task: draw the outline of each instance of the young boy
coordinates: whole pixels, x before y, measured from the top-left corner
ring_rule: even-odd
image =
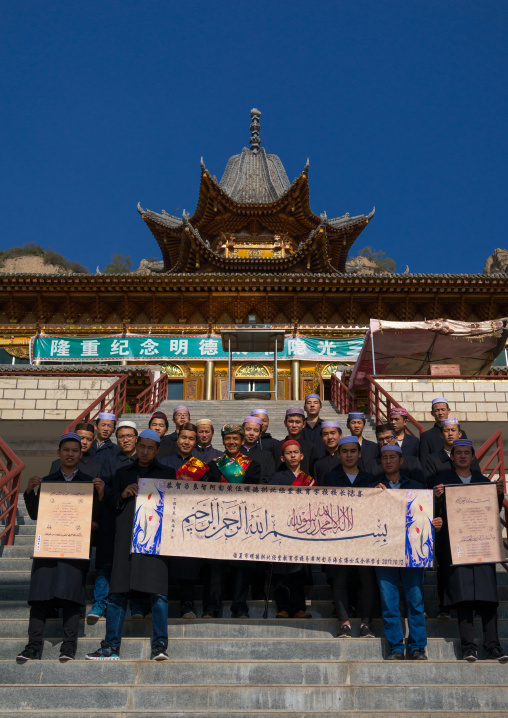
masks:
[[[369,566],[326,565],[325,569],[327,580],[331,585],[334,603],[336,608],[340,626],[338,637],[343,638],[348,638],[352,636],[348,610],[348,585],[354,574],[356,568],[361,585],[362,618],[360,628],[360,637],[374,638],[370,625],[372,621],[377,593],[377,586],[374,568]],[[361,453],[360,443],[357,436],[343,436],[338,443],[338,453],[341,464],[324,476],[323,486],[347,488],[374,487],[378,482],[371,475],[359,468]]]
[[[167,622],[168,614],[168,557],[164,556],[131,553],[135,508],[139,478],[145,478],[177,480],[175,470],[161,465],[156,459],[160,443],[159,434],[148,428],[139,434],[136,453],[137,458],[133,463],[117,472],[114,478],[109,504],[117,514],[113,561],[106,619],[106,636],[99,649],[86,655],[86,659],[91,660],[109,661],[119,659],[124,620],[131,591],[144,595],[148,594],[151,606],[152,618],[152,660],[167,660],[168,632]]]
[[[277,563],[273,565],[274,584],[275,582],[274,597],[277,604],[277,613],[276,618],[312,618],[311,614],[306,611],[305,594],[305,567],[300,564]],[[303,456],[300,444],[294,440],[288,440],[282,446],[282,460],[286,467],[283,471],[275,473],[268,482],[270,485],[287,486],[315,486],[315,480],[300,469]]]
[[[434,489],[437,511],[443,519],[444,597],[444,608],[456,608],[463,660],[474,663],[478,657],[476,644],[474,638],[474,615],[480,616],[482,621],[484,650],[486,660],[496,660],[503,663],[508,661],[508,655],[502,650],[499,640],[497,624],[497,607],[499,603],[496,576],[496,564],[486,563],[459,565],[452,565],[451,550],[448,529],[445,486],[461,484],[465,486],[490,483],[488,478],[473,470],[474,447],[469,439],[460,438],[453,442],[451,454],[455,469],[447,474],[440,475],[441,481]],[[503,478],[499,478],[497,482],[498,502],[501,509],[504,496]]]
[[[427,640],[423,594],[424,568],[412,567],[401,568],[376,566],[375,570],[380,591],[384,630],[389,646],[388,660],[404,660],[404,632],[401,622],[399,606],[401,596],[399,586],[402,585],[404,599],[407,607],[407,615],[409,630],[406,658],[413,660],[428,660],[425,651]],[[401,447],[397,444],[386,444],[381,449],[381,463],[384,473],[377,478],[381,481],[376,488],[391,490],[422,489],[422,485],[404,475],[403,470],[404,458]],[[442,527],[442,518],[435,518],[432,523],[436,530]]]
[[[85,584],[89,566],[89,560],[34,558],[32,568],[28,600],[30,607],[30,615],[28,631],[29,641],[25,648],[16,658],[18,663],[24,663],[30,660],[38,660],[42,657],[44,631],[48,613],[55,608],[63,608],[63,640],[60,651],[60,663],[75,660],[80,613],[80,609],[86,603]],[[62,466],[58,471],[43,478],[30,477],[24,496],[25,504],[31,519],[37,520],[40,495],[40,491],[36,494],[34,490],[44,482],[73,482],[94,483],[94,492],[92,518],[92,528],[96,518],[97,512],[104,493],[104,482],[98,478],[94,478],[83,473],[78,466],[81,455],[81,437],[72,431],[61,436],[57,453]]]

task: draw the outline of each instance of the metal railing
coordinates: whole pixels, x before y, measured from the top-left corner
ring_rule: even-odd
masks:
[[[390,408],[403,408],[401,404],[396,401],[376,380],[373,375],[368,375],[367,379],[369,383],[368,390],[368,413],[374,417],[377,425],[383,423],[389,423],[390,419]],[[413,428],[418,432],[417,436],[423,433],[425,429],[413,416],[408,413],[408,425],[411,424]],[[409,426],[405,426],[409,434],[416,435]]]
[[[506,478],[503,447],[503,440],[501,430],[497,430],[475,453],[477,458],[481,465],[481,470],[483,474],[487,475],[490,481],[501,478],[503,482],[503,488],[505,496],[506,494]],[[508,530],[508,500],[503,498],[502,512],[500,516],[501,523],[505,530]],[[508,572],[508,563],[503,561],[502,565]],[[503,539],[504,546],[508,550],[508,541]],[[494,450],[488,455],[489,450],[494,447]]]
[[[346,414],[357,409],[357,404],[356,397],[354,394],[342,380],[333,373],[331,376],[331,401],[336,407],[340,414]]]
[[[118,415],[124,413],[126,400],[127,380],[127,375],[124,375],[119,378],[88,407],[75,419],[66,427],[65,432],[73,431],[77,424],[83,422],[92,423],[97,419],[99,412],[106,412]]]
[[[0,437],[0,545],[12,545],[14,541],[16,514],[18,499],[21,474],[25,465]]]
[[[162,402],[166,400],[168,388],[168,374],[162,373],[160,377],[136,397],[135,414],[142,414],[151,413],[160,406]]]

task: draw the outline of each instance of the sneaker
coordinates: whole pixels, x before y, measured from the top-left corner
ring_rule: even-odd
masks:
[[[463,660],[467,661],[472,663],[477,661],[477,650],[474,648],[468,648],[463,654]]]
[[[415,649],[409,656],[410,660],[428,660],[428,658],[426,654],[424,649]]]
[[[387,655],[385,660],[394,661],[400,661],[405,660],[405,658],[404,653],[395,651],[397,652],[391,652]]]
[[[289,618],[289,614],[287,611],[283,610],[281,611],[280,611],[276,614],[276,618],[281,619],[285,619]]]
[[[508,661],[508,656],[501,648],[495,647],[485,652],[485,660],[496,660],[500,662],[500,663],[504,663]]]
[[[75,660],[75,653],[69,650],[63,650],[60,654],[59,659],[60,663],[64,663]]]
[[[312,614],[303,610],[300,610],[293,615],[293,618],[300,619],[308,619],[312,618]]]
[[[144,613],[143,613],[138,610],[137,610],[133,613],[131,613],[131,619],[144,619],[145,617]]]
[[[210,610],[205,610],[205,611],[202,616],[203,619],[207,619],[218,618],[219,616],[219,612]]]
[[[194,606],[192,602],[188,601],[183,603],[181,607],[181,618],[191,620],[196,618],[196,614],[194,611]]]
[[[160,661],[170,660],[167,653],[167,648],[166,644],[161,640],[156,646],[152,648],[151,655],[151,660]]]
[[[106,661],[119,660],[119,649],[116,649],[111,646],[105,641],[101,641],[101,646],[97,651],[85,655],[85,659],[87,660]]]
[[[351,638],[352,636],[351,630],[351,626],[347,624],[345,624],[340,627],[339,632],[337,636],[339,638]]]
[[[375,636],[368,624],[362,624],[360,628],[360,637],[373,638],[375,638]]]
[[[42,650],[33,648],[27,647],[21,653],[16,656],[16,662],[19,664],[23,664],[31,660],[41,660]]]
[[[438,619],[444,620],[448,620],[452,618],[450,612],[442,609],[440,609],[436,617]]]
[[[90,610],[87,615],[87,623],[96,623],[100,619],[105,617],[105,609],[98,604],[93,604]]]

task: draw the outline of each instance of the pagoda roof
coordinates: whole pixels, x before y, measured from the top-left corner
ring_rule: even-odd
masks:
[[[210,174],[201,159],[201,182],[196,210],[191,217],[184,211],[182,219],[163,212],[159,213],[142,209],[138,202],[138,210],[149,227],[160,247],[166,272],[193,271],[211,271],[215,268],[231,271],[248,271],[252,268],[285,271],[300,264],[300,272],[305,268],[332,273],[344,271],[347,257],[352,244],[374,215],[374,209],[371,213],[350,217],[349,213],[329,220],[324,212],[319,217],[312,212],[309,201],[308,160],[301,174],[291,183],[278,155],[268,154],[259,145],[259,111],[254,109],[251,113],[251,149],[243,148],[242,152],[230,158],[220,182]],[[288,256],[264,258],[247,256],[228,258],[211,249],[211,243],[226,233],[242,233],[247,237],[267,233],[290,237],[298,249]],[[204,267],[199,256],[202,252],[212,266]]]

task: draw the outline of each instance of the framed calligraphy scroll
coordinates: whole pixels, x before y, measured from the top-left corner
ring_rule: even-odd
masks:
[[[433,500],[431,491],[325,488],[262,486],[184,481],[169,481],[144,478],[139,480],[132,544],[132,552],[138,553],[223,559],[297,563],[396,566],[431,566],[433,559]]]
[[[496,483],[489,484],[475,484],[451,486],[445,486],[448,528],[452,561],[454,565],[478,563],[486,563],[501,562],[506,560],[506,554],[503,544],[499,514],[499,507]]]
[[[90,541],[92,514],[93,494],[93,483],[76,482],[50,482],[41,484],[34,550],[34,557],[80,559],[88,559],[90,552]]]

